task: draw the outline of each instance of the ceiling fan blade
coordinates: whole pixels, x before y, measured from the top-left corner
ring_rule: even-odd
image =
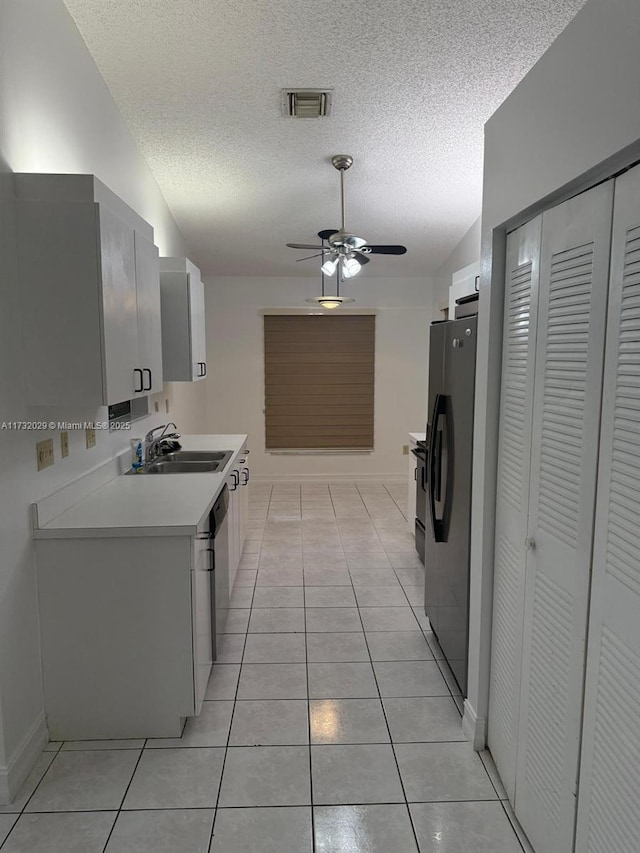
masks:
[[[319,253],[309,256],[302,258],[296,259],[296,262],[303,261],[314,258],[322,256],[325,252],[319,252]]]
[[[326,229],[318,232],[317,235],[321,240],[327,240],[334,234],[338,233],[338,229]]]
[[[369,245],[362,247],[361,251],[367,254],[371,253],[376,254],[404,255],[407,251],[407,247],[400,245]]]
[[[319,250],[326,249],[326,247],[308,244],[288,243],[287,242],[286,246],[292,248],[298,249],[302,249]]]

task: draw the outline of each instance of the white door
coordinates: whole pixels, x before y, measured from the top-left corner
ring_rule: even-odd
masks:
[[[100,246],[102,313],[103,377],[105,405],[130,400],[134,395],[135,389],[140,386],[141,376],[135,372],[138,365],[136,283],[133,229],[103,206],[98,206],[98,227]]]
[[[634,851],[640,848],[640,420],[640,167],[636,167],[616,180],[613,235],[596,518],[581,768],[579,791],[576,850],[588,853]]]
[[[502,376],[496,516],[496,537],[489,716],[488,721],[488,744],[510,799],[514,799],[518,743],[518,722],[520,706],[520,683],[525,581],[525,542],[528,516],[531,437],[540,251],[542,216],[538,217],[507,236]]]
[[[515,802],[515,812],[537,853],[562,853],[573,850],[577,780],[582,713],[584,669],[596,483],[613,191],[613,180],[543,213],[534,393],[534,404],[522,669],[522,683]]]
[[[156,393],[162,389],[163,380],[162,371],[162,344],[158,248],[154,244],[139,233],[135,232],[136,299],[137,309],[138,351],[138,362],[136,366],[142,371],[142,383],[138,396]]]

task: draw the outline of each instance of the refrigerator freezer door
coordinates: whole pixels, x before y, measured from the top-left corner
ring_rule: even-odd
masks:
[[[442,324],[443,370],[441,388],[433,394],[432,434],[430,444],[435,458],[430,459],[428,493],[432,525],[427,528],[425,592],[425,609],[445,655],[462,691],[466,694],[467,668],[470,516],[471,508],[471,475],[477,318],[471,317]]]

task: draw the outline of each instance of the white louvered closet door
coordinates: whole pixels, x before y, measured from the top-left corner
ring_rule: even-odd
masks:
[[[595,534],[581,771],[579,793],[576,851],[583,853],[616,853],[640,850],[640,167],[636,167],[616,180],[609,305]]]
[[[488,722],[488,744],[510,799],[514,799],[517,758],[525,578],[525,554],[524,543],[527,533],[533,392],[540,250],[542,215],[507,236],[504,312],[503,349],[496,525],[490,702]]]
[[[613,191],[612,180],[543,213],[535,377],[534,409],[522,669],[518,761],[514,810],[537,853],[568,853],[573,850],[577,780],[582,714],[584,669],[597,467]]]

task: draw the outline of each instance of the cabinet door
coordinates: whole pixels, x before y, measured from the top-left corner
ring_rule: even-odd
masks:
[[[195,569],[191,572],[192,592],[193,657],[195,714],[199,714],[205,694],[213,661],[211,578],[212,576],[208,563],[209,552],[202,550]]]
[[[140,386],[135,369],[138,365],[138,343],[134,236],[133,229],[103,206],[98,207],[98,226],[100,245],[101,296],[102,310],[103,381],[105,404],[112,404],[130,399],[134,396],[135,388]]]
[[[192,379],[202,379],[206,374],[205,318],[204,313],[204,286],[197,271],[190,271],[189,276],[189,306],[191,347]]]
[[[640,812],[637,801],[640,790],[640,526],[640,202],[640,168],[636,167],[616,180],[609,302],[592,583],[576,846],[576,851],[637,851],[640,835]]]
[[[238,542],[239,560],[242,559],[247,528],[249,507],[249,493],[250,471],[247,461],[248,450],[245,453],[240,459],[241,465],[240,472],[241,480],[239,502],[239,509]]]
[[[515,812],[537,853],[555,853],[573,850],[576,796],[583,695],[584,665],[596,482],[613,191],[612,180],[543,214],[534,393],[531,476],[526,574],[518,764],[516,777]]]
[[[136,366],[142,371],[142,386],[138,396],[156,393],[162,389],[163,378],[162,373],[162,343],[160,301],[159,266],[158,250],[156,246],[137,232],[135,232],[136,301],[137,309],[138,359]]]
[[[520,680],[525,584],[525,546],[528,512],[536,332],[542,215],[508,235],[507,242],[503,336],[503,353],[497,488],[491,669],[488,727],[488,743],[506,790],[513,803],[518,753],[518,722],[520,706]]]
[[[241,478],[239,469],[236,466],[230,473],[227,482],[229,493],[228,521],[229,529],[229,588],[232,593],[236,574],[241,556],[239,548],[239,536],[240,538],[239,526],[240,522]]]

